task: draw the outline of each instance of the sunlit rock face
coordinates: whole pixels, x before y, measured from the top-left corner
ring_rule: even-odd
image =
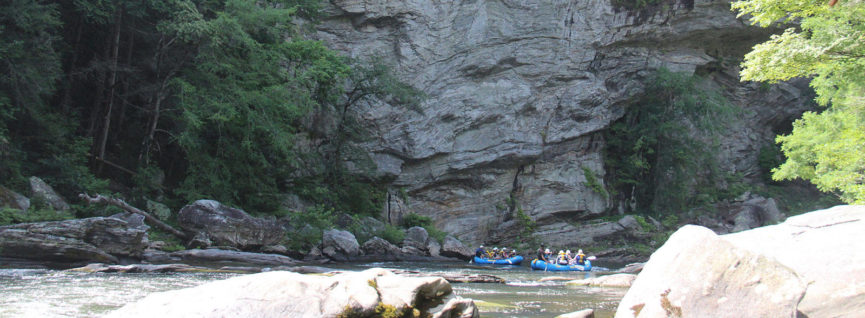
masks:
[[[468,241],[481,242],[508,229],[518,207],[538,223],[539,229],[574,234],[567,222],[589,218],[613,208],[615,204],[586,185],[585,169],[589,169],[601,183],[604,175],[602,131],[624,114],[627,104],[640,96],[644,78],[657,68],[709,74],[734,102],[749,109],[738,115],[742,120],[720,145],[722,164],[726,169],[757,178],[756,150],[774,136],[772,129],[798,114],[809,97],[803,95],[805,87],[786,84],[763,91],[755,84],[739,84],[736,66],[750,46],[769,37],[767,32],[737,20],[727,1],[679,1],[635,11],[614,8],[609,0],[394,1],[374,0],[333,0],[315,34],[331,47],[357,58],[377,56],[393,64],[399,77],[427,94],[422,113],[379,102],[358,104],[352,111],[372,133],[372,138],[362,145],[378,167],[377,176],[392,183],[393,189],[404,189],[408,200],[392,206],[401,214],[408,212],[431,216],[438,227]],[[384,213],[387,220],[390,213],[386,204]]]

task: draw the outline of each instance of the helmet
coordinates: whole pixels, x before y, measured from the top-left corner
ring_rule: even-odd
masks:
[[[494,250],[498,250],[498,247],[494,247]]]
[[[578,252],[578,254],[582,254],[583,253],[582,249],[579,249]]]
[[[566,254],[571,254],[571,252],[572,251],[568,250],[567,249]]]
[[[543,252],[548,254],[552,252],[547,248],[548,249],[544,249],[546,250]]]
[[[565,254],[564,251],[560,250],[559,253],[560,255],[564,255]]]
[[[484,245],[482,244],[481,243],[480,248],[484,248]]]

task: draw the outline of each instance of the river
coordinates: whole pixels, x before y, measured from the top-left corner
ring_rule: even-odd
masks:
[[[145,274],[130,274],[80,273],[56,270],[35,269],[0,269],[0,317],[95,317],[141,298],[151,293],[195,286],[211,281],[232,277],[241,274],[187,273]],[[593,308],[597,317],[612,317],[618,303],[627,290],[619,288],[566,287],[562,281],[538,282],[541,278],[549,276],[564,276],[575,279],[581,279],[605,273],[599,272],[577,272],[557,273],[533,271],[526,266],[516,267],[498,267],[476,266],[460,263],[429,264],[421,263],[372,263],[368,264],[342,264],[333,267],[342,270],[360,270],[373,267],[391,268],[436,273],[490,274],[504,278],[507,284],[465,283],[452,284],[456,296],[475,299],[482,317],[550,317],[587,308]]]

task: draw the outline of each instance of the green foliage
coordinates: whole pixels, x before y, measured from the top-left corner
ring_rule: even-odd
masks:
[[[600,195],[605,199],[606,199],[610,196],[599,181],[597,177],[594,172],[590,168],[586,167],[582,167],[586,180],[587,181],[583,184],[593,190],[594,192]]]
[[[678,229],[678,225],[679,219],[675,214],[667,214],[662,218],[661,223],[664,228],[670,230],[674,230]]]
[[[762,147],[758,155],[758,165],[760,170],[769,182],[773,181],[771,178],[771,171],[782,164],[784,160],[783,154],[780,147],[775,144],[769,144]]]
[[[190,165],[181,190],[189,200],[207,196],[232,204],[238,204],[253,210],[266,211],[275,209],[274,200],[280,190],[280,180],[287,179],[294,154],[292,144],[295,122],[303,114],[333,100],[341,80],[348,75],[348,67],[336,53],[324,47],[320,42],[301,40],[283,41],[283,35],[287,34],[295,9],[271,6],[275,3],[259,5],[251,1],[228,0],[223,8],[218,6],[203,14],[213,19],[202,18],[195,22],[201,26],[201,33],[192,33],[189,42],[201,42],[193,67],[185,71],[175,82],[179,95],[179,106],[184,110],[180,119],[186,129],[178,135],[179,145],[183,148]]]
[[[424,216],[413,213],[410,213],[403,216],[402,224],[405,228],[409,228],[417,226],[422,227],[426,230],[430,237],[435,238],[438,242],[442,242],[447,235],[447,233],[436,228],[431,218],[427,216]]]
[[[640,226],[643,231],[648,232],[652,232],[656,230],[654,226],[648,222],[644,216],[640,215],[634,215],[634,217],[637,222]]]
[[[150,241],[161,241],[165,243],[165,246],[161,250],[168,252],[173,252],[182,250],[186,249],[181,240],[175,236],[166,232],[160,230],[156,228],[151,228],[148,232],[148,237]]]
[[[307,250],[318,244],[324,231],[333,228],[336,220],[336,216],[333,210],[322,206],[317,206],[302,212],[283,212],[289,217],[291,224],[298,228],[286,234],[286,240],[285,245],[289,250],[300,251]]]
[[[812,1],[796,2],[784,0],[746,0],[733,3],[732,8],[739,11],[739,16],[749,16],[752,23],[766,27],[778,21],[786,22],[797,21],[799,28],[789,28],[782,34],[772,36],[769,40],[754,47],[753,51],[747,54],[743,63],[742,80],[774,82],[800,77],[813,77],[811,84],[817,94],[816,102],[830,108],[821,113],[807,113],[795,123],[791,134],[777,138],[787,159],[781,166],[773,170],[773,180],[786,180],[801,178],[810,181],[823,191],[839,191],[845,203],[865,203],[865,161],[860,160],[865,138],[865,80],[862,76],[865,71],[865,42],[861,39],[865,31],[865,3],[854,1],[840,1],[834,6],[828,6],[824,2]]]
[[[398,244],[402,243],[405,237],[405,232],[401,228],[394,226],[390,224],[386,224],[384,229],[380,232],[375,235],[393,244]]]
[[[404,215],[402,220],[402,224],[405,228],[409,228],[417,226],[422,227],[426,227],[432,225],[432,220],[430,217],[416,214],[414,213],[411,213]]]
[[[677,213],[718,198],[717,187],[725,182],[726,174],[720,171],[711,150],[715,134],[722,130],[725,122],[729,121],[735,109],[716,89],[707,86],[700,77],[661,69],[646,80],[645,94],[629,108],[623,119],[611,125],[605,136],[607,143],[605,162],[610,178],[610,186],[622,201],[636,200],[636,211]]]
[[[0,208],[0,225],[6,225],[22,223],[27,223],[49,221],[56,221],[73,219],[74,215],[68,212],[58,211],[52,210],[54,209],[45,208],[44,204],[37,207],[36,205],[32,205],[28,211],[21,211],[16,209]]]
[[[517,236],[517,240],[520,244],[517,245],[518,250],[522,250],[540,244],[540,242],[537,236],[534,235],[537,228],[537,223],[531,217],[526,214],[520,206],[516,206],[515,210],[515,218],[519,223],[521,230]]]

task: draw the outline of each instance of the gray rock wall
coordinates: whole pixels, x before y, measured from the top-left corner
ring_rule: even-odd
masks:
[[[720,146],[722,163],[728,170],[743,172],[747,177],[759,177],[755,150],[773,138],[772,129],[798,114],[809,97],[803,97],[803,87],[787,83],[764,91],[757,85],[738,83],[736,64],[753,44],[768,38],[768,31],[747,26],[729,11],[729,1],[697,1],[669,2],[640,11],[617,9],[607,0],[392,1],[378,0],[332,0],[323,23],[317,26],[316,36],[351,57],[378,56],[393,63],[398,76],[428,95],[421,113],[378,102],[360,104],[352,110],[372,131],[373,139],[361,145],[377,163],[377,174],[409,194],[404,205],[393,204],[400,215],[409,212],[431,216],[438,227],[474,244],[488,239],[490,235],[513,227],[514,206],[519,206],[544,230],[560,228],[569,221],[588,218],[614,208],[612,203],[585,185],[584,167],[592,170],[601,181],[604,174],[602,153],[605,144],[600,132],[623,115],[627,104],[641,93],[643,78],[659,67],[686,72],[708,72],[736,103],[747,107],[739,116],[742,122]]]

